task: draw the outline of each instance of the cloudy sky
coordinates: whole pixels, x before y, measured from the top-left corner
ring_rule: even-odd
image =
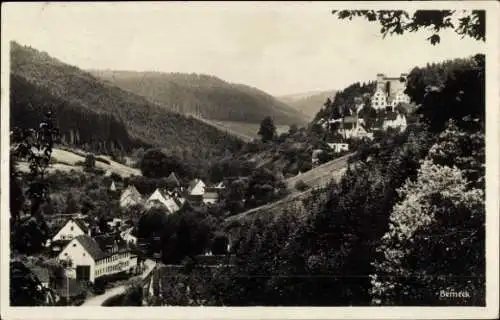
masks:
[[[415,66],[456,57],[462,57],[486,51],[484,43],[468,39],[462,39],[452,32],[443,34],[442,44],[431,46],[425,39],[429,34],[424,31],[413,34],[383,38],[378,32],[381,27],[363,20],[339,21],[329,13],[335,4],[319,3],[288,3],[260,4],[231,3],[193,4],[168,3],[144,4],[134,3],[56,4],[20,4],[4,8],[2,20],[6,25],[5,35],[12,40],[47,52],[65,62],[83,68],[162,71],[212,74],[228,81],[251,85],[275,95],[298,93],[319,90],[341,89],[353,82],[372,80],[379,71],[393,76],[408,71]]]

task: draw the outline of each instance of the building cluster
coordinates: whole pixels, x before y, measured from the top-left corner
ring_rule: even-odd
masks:
[[[131,241],[121,237],[120,230],[131,230],[130,226],[125,223],[119,218],[109,222],[105,232],[100,231],[97,220],[92,220],[80,214],[75,214],[65,220],[63,224],[55,228],[53,234],[47,242],[45,256],[59,261],[64,268],[64,273],[61,277],[55,276],[50,268],[42,263],[29,266],[36,279],[45,290],[48,304],[57,304],[61,301],[74,301],[85,298],[87,291],[87,284],[95,284],[97,280],[102,279],[103,283],[115,277],[121,277],[126,278],[138,272],[138,259]]]
[[[323,128],[335,131],[343,141],[354,138],[364,138],[373,139],[373,132],[379,130],[387,130],[391,128],[402,131],[406,129],[407,125],[407,115],[413,111],[414,107],[410,102],[409,96],[405,94],[407,74],[403,74],[399,77],[387,77],[383,74],[378,74],[375,91],[365,102],[362,98],[357,99],[357,102],[350,114],[336,118],[322,119],[318,122]],[[342,141],[335,141],[336,143]]]
[[[388,77],[383,74],[377,74],[375,90],[372,95],[364,98],[360,97],[356,98],[356,104],[347,115],[325,119],[319,119],[318,124],[333,133],[336,137],[327,143],[329,149],[335,153],[341,153],[349,150],[349,145],[347,142],[352,139],[367,139],[372,140],[376,131],[386,131],[390,129],[404,131],[408,124],[408,116],[413,113],[415,106],[411,104],[409,96],[405,92],[407,81],[407,74],[403,73],[398,77]],[[321,149],[313,150],[312,162],[313,166],[319,164],[319,155],[326,150]]]
[[[135,186],[131,185],[127,186],[120,195],[120,206],[123,208],[139,205],[146,209],[150,209],[154,207],[164,208],[170,214],[177,212],[187,201],[191,204],[198,205],[212,205],[219,201],[221,193],[225,190],[225,186],[223,182],[208,186],[203,180],[197,178],[193,180],[184,188],[173,171],[167,179],[163,188],[158,188],[150,195],[144,195],[139,192]],[[116,190],[116,186],[112,183],[112,187]]]

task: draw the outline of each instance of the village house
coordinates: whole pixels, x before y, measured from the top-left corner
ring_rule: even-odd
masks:
[[[345,143],[327,143],[327,144],[335,153],[339,153],[344,151],[348,151],[349,149],[349,144]]]
[[[383,129],[386,130],[389,128],[400,129],[398,130],[403,131],[405,130],[407,126],[407,122],[406,117],[405,115],[399,112],[388,112],[388,113],[385,118],[382,125]]]
[[[362,120],[356,115],[351,116],[345,116],[338,130],[337,131],[345,140],[353,138],[357,138],[370,137],[369,133],[365,127]]]
[[[139,205],[143,203],[142,195],[141,195],[133,185],[129,185],[123,192],[121,195],[120,200],[120,206],[123,208],[127,208],[135,205]]]
[[[133,232],[134,227],[131,227],[125,230],[120,233],[121,238],[128,244],[137,245],[137,242],[138,240],[136,236],[132,235],[132,230]]]
[[[169,190],[175,190],[182,191],[182,189],[180,181],[174,172],[171,172],[169,176],[167,177],[165,181],[166,189]]]
[[[124,272],[131,272],[135,270],[137,262],[137,257],[131,253],[130,249],[120,241],[118,241],[113,237],[97,237],[94,239],[87,235],[79,235],[70,241],[58,256],[58,260],[65,261],[68,265],[68,277],[80,281],[89,281],[93,283],[98,278]]]
[[[191,196],[202,196],[205,192],[206,184],[200,179],[193,179],[195,180],[191,181],[187,189],[187,193]]]
[[[52,242],[72,240],[74,238],[81,235],[91,235],[91,231],[89,227],[82,221],[78,219],[69,219],[59,230],[52,238]]]
[[[213,185],[209,187],[206,186],[204,191],[205,191],[203,195],[203,203],[206,204],[213,204],[219,201],[220,198],[226,187],[225,186],[223,182],[219,182],[219,183]]]
[[[181,200],[177,193],[173,192],[165,192],[158,188],[153,193],[148,199],[145,204],[145,209],[149,209],[153,207],[163,207],[167,209],[170,214],[178,212],[183,203],[183,199]]]
[[[113,180],[110,186],[110,191],[113,192],[117,191],[117,189],[114,181]]]

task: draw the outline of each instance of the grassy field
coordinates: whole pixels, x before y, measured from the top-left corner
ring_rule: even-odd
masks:
[[[290,190],[295,190],[295,184],[301,180],[306,183],[310,187],[315,187],[327,184],[327,183],[333,179],[338,179],[342,176],[346,169],[347,165],[347,161],[352,154],[346,155],[323,164],[313,169],[299,175],[290,178],[286,180],[287,186]]]
[[[73,151],[75,152],[55,148],[52,154],[52,158],[56,163],[51,164],[48,169],[48,172],[53,172],[57,170],[64,171],[72,171],[70,170],[82,171],[83,167],[76,165],[77,162],[82,162],[85,160],[84,156],[85,152],[81,151]],[[110,163],[109,165],[100,161],[96,161],[96,167],[108,171],[113,172],[123,177],[128,177],[134,175],[141,175],[140,170],[112,161],[109,157],[96,155],[96,157],[106,158]],[[26,172],[29,171],[29,165],[25,162],[19,162],[18,166],[19,170]]]
[[[286,180],[287,186],[291,190],[291,194],[284,198],[278,201],[249,210],[233,216],[228,217],[225,221],[225,225],[230,227],[232,222],[240,222],[245,220],[254,219],[261,215],[268,215],[271,211],[275,219],[288,208],[296,206],[302,206],[302,200],[308,196],[313,188],[323,186],[333,180],[339,181],[345,172],[347,165],[347,160],[353,154],[349,154],[340,158],[333,160],[299,175]],[[302,180],[311,188],[301,192],[294,188],[295,184],[298,180]]]

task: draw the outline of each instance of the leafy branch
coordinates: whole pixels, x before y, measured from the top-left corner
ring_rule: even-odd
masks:
[[[475,10],[469,11],[463,10],[461,17],[456,10],[417,10],[411,16],[408,12],[401,10],[381,10],[377,11],[371,10],[333,10],[332,14],[342,20],[346,19],[350,21],[355,17],[363,17],[369,21],[374,22],[378,21],[382,27],[380,31],[384,38],[388,35],[401,35],[407,32],[415,32],[424,29],[430,30],[433,34],[426,39],[433,45],[440,43],[441,39],[439,33],[443,30],[452,29],[463,38],[467,36],[477,40],[485,41],[485,21],[486,15],[484,10]]]

